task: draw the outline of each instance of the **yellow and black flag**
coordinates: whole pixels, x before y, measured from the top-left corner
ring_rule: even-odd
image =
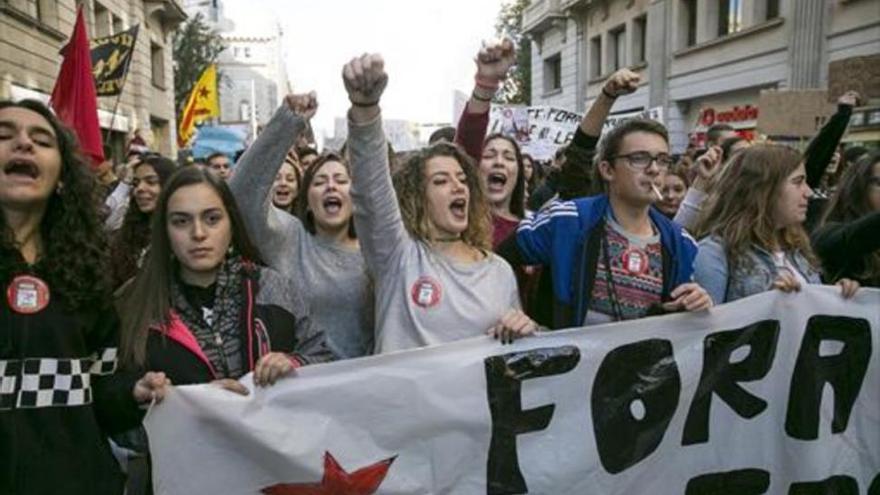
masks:
[[[91,54],[93,74],[95,81],[97,96],[114,96],[121,93],[133,55],[140,25],[136,25],[125,31],[109,36],[91,40]]]

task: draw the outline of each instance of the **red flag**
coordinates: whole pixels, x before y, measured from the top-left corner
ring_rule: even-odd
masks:
[[[77,135],[82,152],[93,159],[93,167],[104,161],[102,138],[98,119],[96,91],[92,71],[90,45],[81,5],[78,10],[72,38],[63,51],[63,61],[50,100],[50,104],[62,122],[72,128]]]

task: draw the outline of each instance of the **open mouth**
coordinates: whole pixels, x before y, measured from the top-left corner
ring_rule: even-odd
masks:
[[[461,218],[465,218],[467,211],[467,200],[463,198],[453,200],[450,206],[450,210],[454,216]]]
[[[3,170],[4,174],[30,178],[31,179],[35,179],[39,177],[39,169],[34,162],[27,160],[14,160],[7,163]]]
[[[487,182],[488,188],[492,191],[498,191],[502,190],[508,181],[508,178],[504,173],[493,172],[488,175]]]
[[[335,214],[340,212],[342,207],[342,203],[341,199],[334,197],[329,197],[324,199],[322,204],[323,208],[326,212],[331,214]]]

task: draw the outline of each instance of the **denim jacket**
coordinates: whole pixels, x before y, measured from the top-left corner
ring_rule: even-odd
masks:
[[[778,276],[778,269],[775,264],[771,253],[758,247],[751,248],[731,275],[723,241],[714,236],[702,239],[699,243],[699,250],[695,262],[695,281],[707,291],[715,304],[732,301],[769,290]],[[810,284],[821,284],[820,275],[803,254],[797,251],[784,253],[787,259]]]

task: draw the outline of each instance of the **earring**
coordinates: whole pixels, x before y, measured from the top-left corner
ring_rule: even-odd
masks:
[[[60,182],[56,185],[55,192],[56,194],[60,195],[63,191],[64,186],[62,182],[58,181]]]

